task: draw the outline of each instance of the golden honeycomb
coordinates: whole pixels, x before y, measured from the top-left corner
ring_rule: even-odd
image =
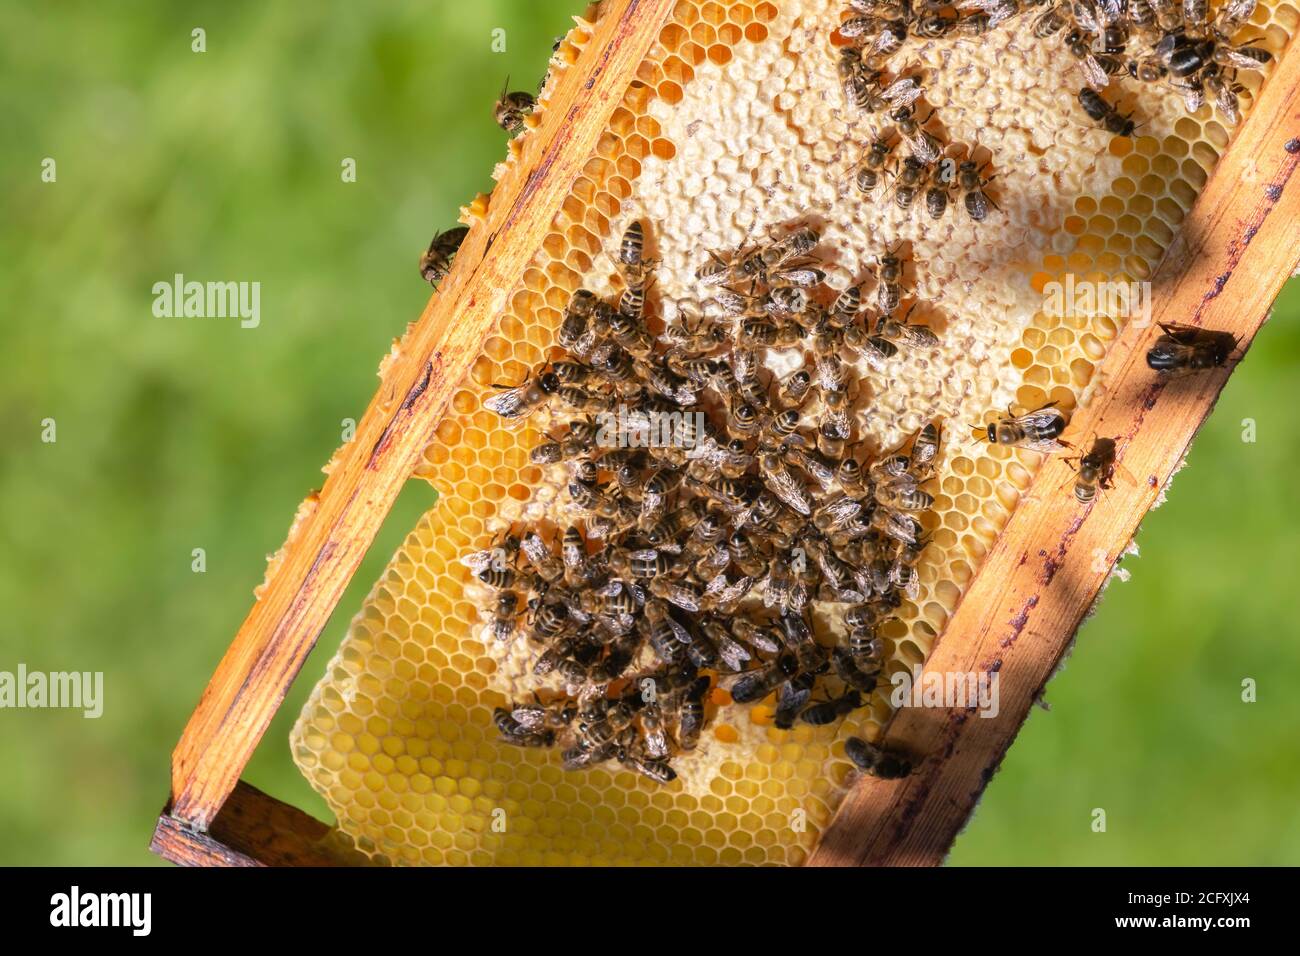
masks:
[[[1132,282],[1151,277],[1232,132],[1209,105],[1190,115],[1175,92],[1125,83],[1118,106],[1141,123],[1133,137],[1115,137],[1092,124],[1078,108],[1079,70],[1055,45],[1033,38],[1027,15],[981,37],[950,36],[909,46],[897,61],[924,67],[926,98],[947,141],[990,152],[998,211],[981,224],[951,213],[939,221],[854,192],[848,181],[869,140],[874,117],[853,114],[843,103],[830,36],[842,18],[843,0],[682,1],[662,29],[466,381],[456,391],[418,473],[440,493],[375,586],[292,731],[293,757],[335,812],[340,831],[373,860],[394,864],[797,864],[805,860],[855,775],[842,749],[848,735],[875,739],[890,709],[882,695],[838,725],[776,730],[768,707],[739,708],[715,690],[716,712],[697,751],[674,761],[680,779],[663,787],[622,768],[564,772],[556,753],[499,744],[492,709],[527,695],[528,649],[521,640],[504,653],[486,635],[485,595],[460,559],[513,521],[539,521],[559,507],[559,476],[528,462],[547,422],[541,415],[512,430],[482,406],[493,382],[518,382],[549,356],[565,303],[580,285],[606,295],[617,289],[613,255],[624,227],[638,218],[648,225],[647,254],[659,260],[655,299],[665,321],[705,308],[694,274],[707,249],[735,248],[776,225],[809,222],[822,228],[829,285],[839,289],[870,275],[876,256],[902,242],[909,262],[905,285],[943,341],[934,353],[903,352],[882,372],[859,370],[872,400],[858,430],[890,449],[932,418],[947,422],[918,598],[904,603],[890,637],[888,674],[923,661],[1041,461],[1036,453],[976,443],[969,429],[1012,404],[1032,408],[1052,399],[1068,410],[1087,400],[1096,369],[1126,319],[1099,309],[1057,315],[1043,306],[1050,282]],[[1246,28],[1276,55],[1294,34],[1300,15],[1292,4],[1262,0]],[[580,20],[552,60],[552,81],[591,37],[592,23]]]

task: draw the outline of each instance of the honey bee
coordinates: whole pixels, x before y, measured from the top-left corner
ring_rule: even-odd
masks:
[[[888,577],[890,585],[903,591],[910,599],[915,600],[919,596],[920,584],[916,566],[926,545],[923,540],[909,544],[897,542],[894,561],[890,566]]]
[[[1066,25],[1071,16],[1070,5],[1066,0],[1059,0],[1059,2],[1052,3],[1045,12],[1041,13],[1033,22],[1031,29],[1033,36],[1039,39],[1046,39],[1060,32]]]
[[[901,136],[906,143],[914,158],[924,166],[929,166],[938,162],[941,156],[941,148],[936,138],[922,128],[924,121],[916,120],[914,104],[895,109],[891,116]]]
[[[867,110],[870,96],[870,86],[862,63],[860,47],[853,46],[841,49],[837,67],[837,72],[845,99],[850,105],[862,110]]]
[[[657,701],[650,701],[643,707],[641,714],[641,719],[645,752],[653,760],[663,760],[670,755],[669,737],[666,723],[661,706]]]
[[[677,743],[683,751],[693,750],[697,745],[704,722],[704,698],[710,688],[710,679],[706,676],[700,676],[683,691],[678,711]]]
[[[850,437],[852,429],[852,423],[849,413],[847,392],[843,389],[822,389],[821,394],[823,407],[819,417],[819,430],[827,432],[831,436],[844,440]],[[829,458],[838,459],[842,457],[842,447],[833,454],[819,447],[820,451]]]
[[[792,728],[801,710],[808,703],[815,685],[816,675],[801,671],[779,685],[777,703],[773,716],[773,723],[776,728],[787,731]]]
[[[461,563],[476,574],[486,569],[507,570],[514,565],[521,548],[521,540],[516,536],[508,533],[500,536],[501,544],[497,545],[497,539],[493,540],[491,547],[470,553],[461,558]]]
[[[809,395],[812,382],[811,373],[806,369],[798,369],[787,376],[781,383],[778,390],[778,398],[784,404],[791,407],[799,407]]]
[[[931,168],[927,187],[925,193],[925,204],[927,212],[931,219],[939,219],[943,217],[948,207],[952,185],[951,178],[951,160],[946,159],[941,161]]]
[[[810,516],[813,506],[813,499],[807,485],[794,474],[781,457],[772,452],[763,452],[758,455],[759,470],[765,484],[781,501],[800,515]]]
[[[841,695],[807,707],[800,715],[800,719],[809,724],[816,726],[822,726],[831,723],[848,715],[862,706],[861,694],[853,688]]]
[[[548,584],[558,581],[564,575],[564,567],[562,561],[557,558],[543,539],[537,533],[530,533],[521,540],[521,552],[538,575]]]
[[[865,54],[868,58],[888,58],[899,50],[907,38],[908,25],[906,19],[894,19],[882,23],[879,30],[871,44],[863,49]]]
[[[1130,116],[1121,115],[1117,109],[1092,88],[1084,87],[1079,92],[1078,99],[1086,114],[1095,121],[1100,123],[1110,133],[1121,136],[1131,136],[1136,127]]]
[[[903,272],[901,260],[891,251],[884,256],[878,258],[878,265],[876,270],[878,307],[882,313],[891,313],[897,310],[901,299],[901,289],[900,282]]]
[[[498,389],[505,389],[501,393],[484,400],[484,406],[506,420],[520,420],[530,415],[546,403],[549,398],[561,390],[560,378],[552,370],[537,375],[532,375],[519,386],[511,386],[492,385]]]
[[[895,357],[898,353],[898,347],[893,343],[879,336],[864,336],[858,345],[858,351],[871,367],[877,371],[883,371],[887,360]]]
[[[498,126],[508,133],[514,134],[523,128],[525,117],[535,109],[536,101],[534,95],[520,91],[509,92],[509,77],[507,77],[501,93],[494,106],[493,117]]]
[[[1215,37],[1222,42],[1228,42],[1235,33],[1250,19],[1257,5],[1256,0],[1229,0],[1218,11],[1210,28]]]
[[[761,668],[743,674],[731,685],[730,692],[733,700],[738,703],[753,703],[761,700],[798,672],[798,662],[794,652],[784,651],[773,661]]]
[[[894,188],[894,202],[897,207],[904,210],[910,210],[914,202],[917,193],[926,177],[926,169],[923,163],[914,156],[908,156],[902,160]]]
[[[934,461],[938,453],[941,437],[940,426],[933,422],[925,424],[915,439],[911,452],[907,460],[907,468],[913,474],[919,477],[924,477],[932,471]]]
[[[570,615],[568,607],[558,600],[535,599],[529,602],[532,635],[535,640],[550,641],[567,631],[570,626]]]
[[[1124,69],[1124,62],[1115,57],[1105,54],[1092,52],[1093,35],[1078,29],[1073,29],[1065,36],[1064,41],[1067,50],[1078,62],[1088,87],[1096,90],[1103,89],[1109,84],[1109,77]]]
[[[958,22],[958,30],[964,35],[970,37],[981,36],[990,31],[995,25],[988,13],[976,13],[962,18]]]
[[[436,234],[425,252],[420,256],[419,268],[422,278],[432,286],[436,287],[448,274],[456,254],[468,232],[468,227],[459,226]]]
[[[667,784],[678,778],[676,772],[669,764],[666,759],[656,759],[637,747],[621,747],[616,755],[619,762],[658,783]]]
[[[594,746],[584,743],[578,743],[562,752],[562,765],[564,769],[570,771],[588,768],[613,759],[618,751],[617,745],[611,743],[601,746]]]
[[[915,479],[909,475],[895,479],[888,483],[876,486],[875,499],[880,506],[894,510],[914,512],[925,511],[932,507],[934,502],[933,496],[920,489]]]
[[[878,681],[879,671],[864,671],[857,666],[848,650],[840,646],[836,646],[832,651],[832,662],[836,676],[847,686],[865,694],[869,694],[873,692]]]
[[[1009,410],[1007,417],[987,424],[986,439],[989,443],[1022,448],[1045,453],[1053,452],[1069,446],[1057,439],[1066,425],[1064,414],[1052,402],[1022,416],[1012,416]]]
[[[1223,71],[1207,69],[1204,81],[1206,89],[1214,98],[1215,105],[1226,122],[1232,126],[1238,125],[1241,119],[1240,106],[1238,95],[1244,88]]]
[[[1093,442],[1088,452],[1075,459],[1068,459],[1067,463],[1073,468],[1074,462],[1078,462],[1077,475],[1073,490],[1075,498],[1081,503],[1086,504],[1094,500],[1098,489],[1107,490],[1113,486],[1113,477],[1116,467],[1116,443],[1114,439],[1098,437]]]
[[[494,710],[494,722],[500,734],[502,742],[524,747],[548,747],[553,745],[555,741],[554,731],[548,728],[533,730],[520,723],[513,715],[511,710],[499,707]]]
[[[919,36],[927,38],[942,38],[956,29],[959,21],[956,17],[949,17],[934,13],[920,16],[915,22],[915,31]]]
[[[759,582],[764,606],[770,608],[802,610],[806,605],[809,597],[806,586],[794,576],[789,562],[783,555],[774,555],[768,566],[766,576]]]
[[[891,313],[884,313],[878,319],[875,331],[877,335],[897,342],[910,348],[936,348],[939,344],[938,336],[928,327],[909,323],[908,319],[915,308],[914,302],[902,320],[895,319]]]
[[[793,322],[779,323],[764,319],[750,319],[741,324],[739,342],[746,347],[789,348],[798,344],[803,336],[803,331],[799,325]]]
[[[979,11],[989,16],[989,27],[992,28],[997,26],[1018,14],[1020,9],[1018,0],[961,0],[956,4],[957,9],[966,11],[973,10]]]
[[[1162,333],[1148,352],[1146,358],[1148,366],[1159,373],[1173,375],[1224,366],[1229,356],[1236,347],[1238,339],[1230,333],[1171,323],[1160,323]]]
[[[845,741],[845,753],[856,766],[865,772],[881,779],[890,780],[907,777],[912,771],[911,763],[903,757],[889,752],[861,738],[851,737]]]
[[[559,344],[571,352],[576,352],[587,331],[589,321],[596,307],[597,301],[596,296],[587,289],[579,289],[573,293],[567,306],[557,337]]]
[[[492,632],[495,639],[500,642],[509,641],[514,635],[516,628],[516,621],[519,605],[519,595],[512,591],[504,591],[499,594],[493,611]]]
[[[957,179],[958,185],[963,194],[963,205],[970,219],[976,222],[982,222],[987,218],[989,205],[995,209],[999,208],[983,189],[997,176],[982,177],[982,168],[973,160],[968,158],[959,165]]]
[[[877,188],[881,174],[887,163],[893,148],[886,136],[877,136],[872,142],[866,154],[854,171],[854,183],[859,192],[870,194]]]

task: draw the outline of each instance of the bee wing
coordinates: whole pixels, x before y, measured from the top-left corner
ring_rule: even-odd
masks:
[[[529,731],[541,729],[545,720],[545,709],[539,706],[529,706],[514,709],[510,715],[520,726]]]
[[[797,688],[792,681],[787,680],[782,683],[778,692],[778,708],[791,710],[802,708],[809,700],[812,692],[811,687],[805,688]]]
[[[743,669],[745,663],[752,659],[752,656],[746,648],[728,636],[719,635],[717,643],[720,657],[732,671],[737,671]]]
[[[752,349],[734,348],[732,352],[732,369],[736,378],[741,381],[746,381],[755,377],[759,368],[758,355],[756,351]]]
[[[621,594],[624,586],[622,581],[618,579],[613,579],[601,588],[597,590],[596,594],[600,597],[615,597]]]
[[[837,353],[832,352],[826,355],[818,356],[815,363],[817,368],[819,383],[823,389],[836,390],[843,381],[843,365],[842,361]]]
[[[724,575],[715,580],[721,580],[725,583],[712,595],[718,604],[728,604],[744,597],[751,589],[753,585],[753,578],[748,576],[741,577],[730,584],[726,584]]]
[[[822,270],[811,267],[794,267],[780,269],[775,277],[788,284],[803,287],[809,287],[817,285],[825,280],[826,276]]]
[[[658,556],[658,550],[653,548],[635,551],[630,553],[629,557],[636,560],[649,561],[655,560]]]
[[[1260,71],[1262,65],[1258,60],[1242,54],[1226,45],[1220,45],[1218,48],[1229,62],[1230,65],[1239,69]]]
[[[823,489],[828,489],[834,482],[835,478],[833,469],[819,458],[809,454],[800,454],[795,463],[821,485]]]
[[[850,18],[839,25],[839,33],[846,38],[859,38],[868,36],[874,33],[879,29],[881,22],[877,17],[869,15]]]
[[[519,417],[523,411],[523,397],[527,386],[520,386],[504,391],[485,400],[483,406],[504,418]]]
[[[923,130],[919,130],[915,135],[907,138],[909,150],[916,159],[928,166],[937,163],[941,156],[938,146],[932,137]]]
[[[1104,32],[1104,28],[1100,22],[1095,9],[1091,3],[1075,2],[1073,6],[1073,16],[1078,26],[1089,33],[1098,35]]]
[[[1097,91],[1106,88],[1109,82],[1109,77],[1099,61],[1090,54],[1079,60],[1080,68],[1088,85]]]
[[[1025,449],[1045,454],[1050,454],[1059,451],[1065,450],[1068,446],[1054,439],[1039,439],[1037,440],[1027,440],[1017,443],[1016,447]]]
[[[1096,8],[1102,24],[1109,25],[1119,22],[1125,15],[1124,0],[1096,0]]]
[[[905,107],[910,105],[922,95],[923,90],[919,83],[913,78],[908,78],[898,80],[891,84],[881,92],[880,97],[896,107]]]
[[[1054,406],[1048,406],[1015,418],[1016,423],[1027,429],[1034,430],[1056,427],[1058,423],[1063,423],[1064,416],[1061,411]],[[1063,424],[1056,429],[1058,433],[1063,428]]]
[[[553,557],[549,547],[541,537],[535,533],[530,533],[521,541],[521,549],[532,564],[539,565]]]
[[[933,348],[939,344],[938,338],[932,330],[925,326],[905,324],[899,324],[897,338],[905,345],[912,348]]]
[[[869,337],[859,350],[864,359],[871,368],[878,372],[884,372],[887,359],[891,357],[881,346],[876,336]]]
[[[485,549],[462,556],[460,560],[462,564],[467,567],[476,574],[486,569],[492,565],[495,553],[495,549]]]
[[[835,437],[847,439],[851,433],[851,425],[847,412],[841,411],[827,411],[825,418],[825,422],[830,426],[830,430],[834,433]]]
[[[1220,24],[1235,23],[1241,23],[1250,18],[1254,11],[1257,4],[1255,0],[1230,0],[1219,12],[1218,20]]]
[[[812,508],[812,500],[807,489],[790,471],[783,463],[778,462],[774,468],[768,463],[760,465],[765,482],[772,492],[786,504],[801,515],[810,516]]]
[[[866,600],[865,596],[860,590],[844,590],[831,587],[827,590],[835,603],[859,603]]]
[[[818,511],[819,516],[824,515],[830,518],[833,523],[845,522],[857,516],[862,510],[862,503],[847,497],[842,497],[822,506]]]

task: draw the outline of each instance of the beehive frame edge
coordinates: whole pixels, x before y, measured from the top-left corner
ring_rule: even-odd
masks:
[[[609,4],[577,62],[565,73],[541,124],[495,190],[483,224],[471,230],[451,275],[409,330],[348,446],[341,450],[327,482],[218,666],[172,755],[172,791],[149,848],[172,862],[202,865],[321,865],[344,862],[316,846],[328,826],[240,781],[240,775],[418,459],[453,391],[482,347],[505,293],[520,277],[560,202],[599,133],[674,4],[668,0],[623,0]],[[1131,490],[1117,488],[1088,513],[1061,506],[1056,494],[1069,477],[1060,459],[1041,468],[938,641],[926,667],[939,672],[997,667],[1004,695],[999,718],[973,721],[967,710],[904,709],[890,725],[887,739],[928,758],[907,782],[865,780],[846,797],[809,862],[816,865],[941,863],[1107,577],[1215,403],[1231,367],[1176,386],[1163,403],[1142,356],[1159,329],[1152,328],[1128,327],[1101,367],[1109,382],[1097,400],[1076,414],[1070,433],[1133,436],[1141,424],[1144,441],[1122,451],[1126,467],[1146,480]],[[1194,322],[1234,332],[1244,355],[1298,256],[1288,231],[1300,220],[1300,187],[1287,188],[1300,156],[1286,147],[1300,148],[1300,49],[1289,48],[1181,227],[1157,275],[1156,320]],[[1100,546],[1108,557],[1103,569],[1078,559]],[[1027,542],[1057,541],[1056,551],[1031,554]],[[225,821],[263,821],[257,828]]]

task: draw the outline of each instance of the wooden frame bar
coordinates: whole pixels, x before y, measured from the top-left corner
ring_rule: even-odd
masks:
[[[173,862],[191,865],[332,865],[362,862],[323,845],[328,826],[238,780],[239,776],[426,445],[444,408],[478,353],[604,127],[674,5],[674,0],[611,0],[577,61],[561,75],[549,109],[492,195],[485,221],[472,228],[451,274],[404,338],[360,424],[334,467],[215,672],[172,755],[171,798],[157,825],[150,849]],[[1076,414],[1068,436],[1112,435],[1120,439],[1120,459],[1143,483],[1116,489],[1086,510],[1057,494],[1069,477],[1063,460],[1047,461],[1016,509],[925,664],[930,671],[998,671],[1002,711],[990,721],[963,710],[902,710],[887,729],[887,740],[921,759],[920,769],[904,782],[865,779],[846,797],[810,862],[815,865],[941,863],[1103,584],[1107,573],[1178,464],[1230,373],[1226,369],[1165,384],[1146,369],[1143,355],[1159,329],[1128,327],[1099,370],[1105,384],[1096,401]],[[1300,253],[1300,183],[1291,183],[1300,155],[1300,48],[1293,42],[1177,235],[1156,278],[1157,318],[1233,331],[1246,350]],[[1100,571],[1090,558],[1098,548],[1108,557]]]
[[[240,780],[225,802],[207,832],[194,829],[165,809],[158,821],[150,846],[151,851],[174,863],[185,866],[332,866],[365,864],[365,858],[327,843],[332,828],[288,804],[282,803]]]

